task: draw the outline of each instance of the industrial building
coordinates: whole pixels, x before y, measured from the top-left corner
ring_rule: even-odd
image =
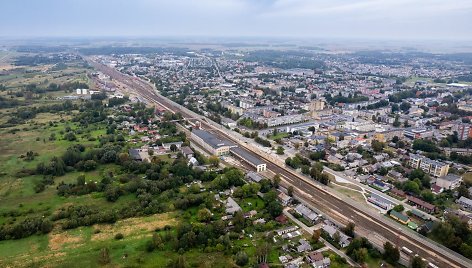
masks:
[[[213,134],[204,130],[194,129],[191,133],[192,140],[209,152],[213,155],[219,156],[224,155],[228,155],[231,147],[236,145],[226,140],[222,140],[217,137]]]
[[[256,169],[257,172],[262,172],[267,170],[267,164],[258,158],[248,153],[242,149],[238,147],[231,147],[230,150],[231,154],[244,161]]]

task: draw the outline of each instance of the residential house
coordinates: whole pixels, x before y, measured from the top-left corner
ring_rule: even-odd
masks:
[[[280,229],[276,230],[275,232],[280,236],[297,230],[299,228],[296,226],[290,226]]]
[[[185,146],[180,148],[181,152],[184,156],[185,157],[189,159],[193,157],[194,155],[194,153],[192,149],[188,146]]]
[[[340,240],[339,241],[339,245],[344,248],[345,247],[347,247],[350,243],[352,239],[352,238],[348,236],[340,231],[335,227],[333,225],[329,225],[325,224],[322,226],[322,230],[325,232],[332,238],[334,237],[337,232],[339,235]]]
[[[321,252],[310,252],[306,257],[307,262],[311,264],[312,264],[313,267],[318,268],[326,268],[330,267],[330,259],[326,257],[325,258]]]
[[[281,191],[280,190],[278,194],[278,198],[284,207],[285,206],[286,206],[291,203],[292,199],[293,198],[283,192]]]
[[[390,192],[396,196],[401,198],[405,198],[407,197],[406,193],[402,190],[396,188],[392,188]]]
[[[304,239],[300,239],[299,241],[300,245],[297,246],[297,251],[300,253],[310,251],[312,250],[312,247],[309,242],[308,242]]]
[[[299,214],[303,216],[304,218],[312,223],[313,223],[317,222],[320,218],[320,216],[304,205],[303,204],[299,204],[295,207],[295,211]]]
[[[251,172],[253,171],[246,173],[246,178],[251,181],[254,182],[259,183],[262,179],[263,181],[263,178],[255,172]]]
[[[236,213],[237,212],[242,210],[241,208],[232,197],[228,197],[227,201],[226,202],[226,214],[230,214],[232,215]]]
[[[413,205],[414,205],[420,209],[421,209],[429,213],[431,213],[435,212],[436,208],[435,205],[431,204],[416,197],[410,196],[408,196],[408,202]]]
[[[409,220],[410,220],[409,217],[401,213],[394,210],[391,210],[390,213],[390,217],[391,217],[396,220],[403,224],[408,224]]]
[[[472,211],[472,200],[463,196],[461,196],[456,202],[465,210]]]
[[[163,143],[162,146],[166,151],[171,150],[172,145],[175,145],[177,149],[180,149],[183,143],[184,142],[179,141],[181,142],[179,142]]]

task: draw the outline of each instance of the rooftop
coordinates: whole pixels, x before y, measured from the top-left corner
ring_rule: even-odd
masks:
[[[265,164],[265,162],[264,162],[257,157],[254,156],[248,153],[244,150],[238,147],[234,147],[230,149],[230,152],[240,157],[241,157],[248,162],[256,166],[263,164]]]
[[[216,149],[225,146],[231,146],[234,144],[226,140],[222,140],[218,138],[213,134],[204,130],[196,129],[195,129],[191,132],[203,140],[212,147]]]

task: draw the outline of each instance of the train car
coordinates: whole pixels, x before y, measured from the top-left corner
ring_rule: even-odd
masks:
[[[413,251],[409,249],[406,247],[402,247],[401,250],[403,252],[409,256],[413,256]]]

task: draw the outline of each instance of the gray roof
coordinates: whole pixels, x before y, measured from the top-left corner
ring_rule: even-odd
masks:
[[[463,196],[462,196],[458,199],[458,203],[466,204],[468,206],[472,206],[472,200]]]
[[[297,212],[310,219],[310,220],[314,220],[319,216],[310,209],[304,205],[302,204],[300,204],[296,206],[295,209]]]
[[[142,158],[140,154],[139,155],[139,150],[137,149],[129,149],[128,154],[129,152],[129,154],[133,160],[142,160]]]
[[[263,178],[256,173],[254,172],[248,172],[246,176],[248,177],[246,178],[248,178],[255,182],[260,182]]]
[[[261,165],[266,163],[264,162],[257,157],[254,156],[250,154],[244,150],[238,147],[234,147],[230,149],[230,152],[237,155],[237,156],[241,157],[246,161],[250,163],[255,166]]]
[[[182,154],[183,153],[188,155],[189,154],[193,154],[193,153],[192,149],[188,146],[183,146],[185,147],[181,147]]]
[[[443,177],[439,177],[442,179],[450,182],[454,182],[460,180],[461,178],[460,176],[453,174],[449,174]]]
[[[396,204],[387,199],[379,195],[375,194],[372,193],[371,196],[373,198],[380,202],[387,204],[395,205]]]
[[[204,130],[197,129],[193,129],[195,130],[192,130],[192,133],[199,137],[208,144],[212,147],[216,149],[221,147],[224,146],[233,146],[234,144],[227,140],[222,140],[213,134]]]
[[[239,211],[243,210],[241,208],[236,202],[233,198],[229,197],[228,198],[226,202],[226,213],[228,214],[232,214],[238,211]]]

